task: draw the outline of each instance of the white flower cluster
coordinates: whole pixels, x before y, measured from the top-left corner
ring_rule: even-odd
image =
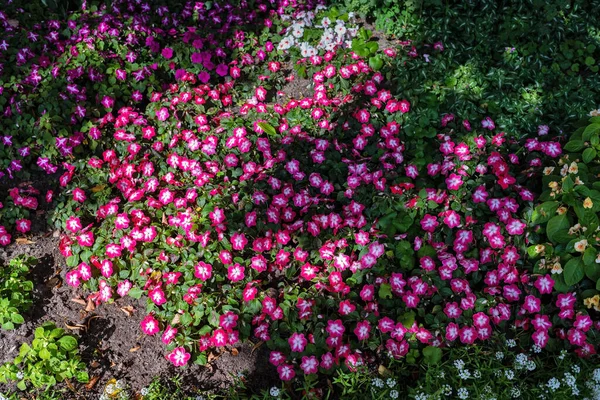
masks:
[[[279,397],[280,393],[280,389],[278,387],[272,386],[274,387],[271,387],[269,392],[272,397]]]
[[[516,370],[522,370],[527,369],[528,371],[532,371],[536,369],[536,365],[534,361],[530,359],[529,358],[526,354],[522,353],[521,353],[517,355],[515,359],[514,366]]]
[[[591,394],[591,398],[585,398],[582,400],[600,400],[600,368],[596,368],[593,372],[591,378],[586,383],[586,387],[590,390]]]
[[[354,22],[354,17],[352,13],[348,13],[349,19],[349,23],[339,19],[334,22],[327,17],[322,18],[320,22],[315,23],[315,19],[316,13],[312,11],[301,11],[291,16],[287,16],[283,19],[291,20],[291,24],[286,31],[286,34],[278,45],[278,50],[287,50],[294,46],[300,49],[302,57],[311,57],[317,55],[319,50],[331,51],[338,47],[351,47],[352,38],[356,36],[358,28]],[[316,47],[304,40],[304,33],[307,28],[316,28],[322,30],[321,37]],[[316,9],[317,13],[324,6],[319,6]]]

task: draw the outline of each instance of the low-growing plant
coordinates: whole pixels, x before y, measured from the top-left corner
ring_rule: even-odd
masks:
[[[17,381],[17,387],[21,390],[30,390],[34,388],[48,388],[67,379],[75,379],[80,382],[87,382],[89,378],[84,362],[82,363],[78,354],[78,342],[74,336],[66,335],[64,329],[56,327],[54,323],[48,322],[35,329],[34,338],[31,345],[23,343],[20,348],[19,354],[13,361],[0,366],[0,382]]]
[[[32,298],[33,282],[28,279],[29,268],[38,262],[34,257],[24,256],[18,256],[9,261],[7,265],[0,268],[0,324],[3,329],[7,330],[14,329],[16,324],[22,324],[25,320],[21,314],[29,309],[33,302]]]
[[[544,170],[543,186],[544,190],[539,199],[542,203],[536,207],[531,216],[532,223],[537,227],[530,236],[531,245],[528,249],[529,256],[536,260],[536,272],[543,273],[550,271],[558,284],[557,289],[564,291],[577,284],[590,314],[600,312],[600,223],[598,217],[600,210],[600,116],[593,116],[586,124],[575,131],[564,147],[565,153],[557,162],[548,164]]]

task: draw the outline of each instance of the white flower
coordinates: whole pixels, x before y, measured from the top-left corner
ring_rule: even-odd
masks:
[[[462,370],[464,368],[465,364],[465,362],[461,359],[459,359],[454,361],[454,365],[458,370]]]
[[[449,384],[445,384],[442,388],[443,391],[445,396],[451,396],[453,391],[451,386]]]
[[[521,393],[519,389],[515,387],[514,386],[511,390],[510,394],[512,398],[519,398],[521,395]]]
[[[532,371],[536,369],[536,365],[534,361],[530,360],[529,362],[528,360],[526,367],[528,371]]]
[[[508,380],[512,380],[514,377],[514,371],[510,369],[509,369],[504,372],[505,376]]]
[[[321,25],[326,28],[327,26],[328,28],[331,24],[331,20],[328,17],[324,17],[321,22]]]
[[[479,370],[475,370],[473,374],[474,378],[478,379],[481,378],[481,372]]]
[[[379,378],[374,378],[371,383],[372,385],[373,386],[379,388],[383,388],[384,384],[383,380]]]
[[[292,28],[291,31],[292,35],[297,38],[301,38],[302,37],[304,33],[304,29],[301,25],[297,24],[294,24],[290,27]]]
[[[271,396],[276,397],[278,397],[280,394],[280,390],[279,388],[274,386],[275,387],[271,387],[270,392],[269,392]]]
[[[396,390],[391,390],[389,394],[390,398],[395,399],[397,399],[399,395],[399,392]]]
[[[469,370],[467,369],[463,369],[459,371],[459,377],[464,380],[469,379],[471,376],[471,374]]]
[[[510,348],[512,348],[516,347],[516,341],[513,339],[509,339],[506,341],[506,345]]]
[[[24,375],[22,371],[18,371],[16,375],[17,379],[23,379]]]
[[[149,394],[149,389],[146,387],[145,387],[140,390],[140,394],[143,396],[145,396]]]
[[[427,400],[427,395],[423,393],[420,393],[415,396],[415,400]]]
[[[386,385],[387,383],[388,387],[393,388],[395,385],[396,387],[397,382],[396,380],[392,378],[388,378],[386,381]]]
[[[532,351],[535,353],[540,353],[542,350],[540,346],[534,345],[532,347]]]
[[[334,29],[336,33],[339,37],[343,36],[347,31],[347,28],[342,24],[337,24],[335,28]]]
[[[495,354],[497,360],[502,360],[504,357],[504,353],[499,351]]]
[[[592,374],[592,378],[596,383],[600,383],[600,368],[598,368],[594,370]]]
[[[550,379],[546,385],[551,391],[556,391],[560,386],[560,381],[554,377]]]
[[[579,365],[573,365],[572,364],[571,369],[574,374],[579,374],[581,370],[581,369]]]
[[[576,378],[571,374],[567,372],[564,374],[563,383],[564,383],[568,386],[571,387],[575,387],[576,383]]]
[[[465,400],[469,398],[469,393],[467,389],[465,388],[459,388],[457,394],[457,395],[460,399]]]

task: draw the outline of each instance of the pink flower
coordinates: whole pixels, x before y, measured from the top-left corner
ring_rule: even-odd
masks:
[[[550,276],[551,275],[547,274],[539,277],[534,284],[535,287],[539,290],[540,294],[548,294],[552,293],[552,290],[554,286],[555,282]]]
[[[204,281],[206,281],[210,279],[212,275],[212,266],[202,261],[199,262],[199,263],[195,265],[195,268],[194,273],[195,277]]]
[[[168,345],[175,337],[177,333],[178,332],[176,328],[174,328],[169,325],[165,330],[162,335],[161,337],[161,341],[166,345]]]
[[[425,214],[423,218],[421,219],[420,223],[423,230],[427,232],[434,232],[436,227],[439,225],[435,216],[429,214]]]
[[[289,381],[295,377],[295,371],[292,365],[286,364],[282,364],[277,367],[277,369],[280,379],[284,381]]]
[[[239,264],[237,263],[227,268],[229,269],[228,270],[228,279],[230,279],[232,283],[234,283],[244,279],[245,275],[245,268]]]
[[[16,220],[16,230],[22,233],[25,233],[30,231],[31,227],[31,221],[26,219],[18,219],[20,220]]]
[[[191,356],[183,347],[176,347],[169,355],[168,353],[167,358],[174,366],[179,367],[186,365],[189,360]]]
[[[231,236],[231,240],[232,248],[235,250],[239,250],[239,251],[243,250],[246,245],[248,242],[244,234],[242,233],[236,233]]]
[[[462,176],[452,173],[445,181],[449,190],[458,190],[463,184]]]
[[[79,218],[74,216],[73,217],[69,217],[66,221],[66,229],[67,229],[72,232],[75,233],[82,229],[82,225]]]
[[[290,346],[292,352],[296,352],[300,353],[303,352],[307,344],[307,340],[304,335],[303,333],[293,333],[289,339],[288,338],[288,342]]]
[[[149,292],[148,294],[150,298],[155,304],[159,306],[165,303],[166,303],[167,300],[163,291],[160,287],[157,287]]]
[[[148,335],[152,335],[156,334],[160,330],[158,321],[154,318],[152,314],[148,314],[141,322],[140,324],[143,332]]]
[[[319,366],[319,362],[316,356],[304,356],[303,355],[302,360],[300,367],[306,375],[314,374],[317,373]]]
[[[74,271],[69,271],[66,275],[66,280],[68,285],[75,287],[78,287],[80,284],[80,274],[78,270],[72,270]]]
[[[165,121],[169,116],[170,115],[168,109],[164,107],[163,107],[155,112],[158,120],[161,121]]]
[[[369,339],[371,327],[369,322],[366,319],[365,321],[359,322],[354,330],[354,333],[360,341]]]

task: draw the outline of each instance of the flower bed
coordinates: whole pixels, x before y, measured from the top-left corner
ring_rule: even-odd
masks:
[[[177,12],[158,7],[162,28],[152,27],[148,6],[117,2],[112,13],[92,7],[64,23],[48,21],[29,31],[30,50],[16,50],[25,42],[18,22],[2,11],[0,18],[11,44],[2,55],[16,58],[16,65],[6,64],[4,74],[11,77],[0,97],[12,129],[3,137],[7,176],[35,164],[49,174],[60,170],[60,193],[45,193],[46,202],[56,201],[52,222],[64,231],[59,249],[67,259],[66,281],[98,306],[126,296],[148,299],[147,315],[139,327],[146,335],[161,335],[166,358],[176,366],[207,363],[209,355],[250,339],[267,343],[271,362],[283,381],[361,368],[403,359],[409,363],[438,364],[447,349],[486,343],[499,331],[519,343],[520,348],[569,349],[586,358],[595,355],[598,341],[596,238],[598,200],[585,166],[571,165],[562,153],[583,151],[583,160],[596,168],[597,127],[576,133],[566,147],[541,124],[533,131],[514,132],[499,123],[501,112],[464,107],[466,116],[439,109],[435,95],[406,87],[407,77],[431,63],[438,68],[447,60],[443,42],[382,48],[351,14],[331,8],[244,1],[224,6],[187,5]],[[15,231],[25,234],[30,230],[26,209],[36,209],[39,194],[15,188],[11,192],[0,243],[7,245]],[[285,96],[284,84],[307,76],[306,97]],[[557,162],[566,166],[561,183],[549,166]],[[62,102],[47,103],[48,96],[58,96]],[[558,256],[563,273],[552,268]],[[51,42],[57,50],[41,54]],[[206,31],[193,28],[199,22],[207,25]],[[551,182],[549,193],[537,194]]]

